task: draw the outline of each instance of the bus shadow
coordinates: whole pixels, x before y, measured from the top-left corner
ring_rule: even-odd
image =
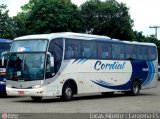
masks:
[[[71,101],[69,102],[82,101],[87,100],[91,100],[106,99],[115,98],[119,98],[124,97],[122,98],[127,97],[136,97],[138,96],[133,96],[127,95],[123,93],[119,94],[115,94],[106,96],[102,95],[98,94],[100,95],[95,95],[83,96],[79,96],[73,97],[75,98]],[[59,103],[68,102],[66,101],[61,100],[59,97],[52,97],[54,98],[45,99],[45,98],[40,101],[35,101],[30,98],[30,99],[28,98],[24,100],[17,100],[13,102],[16,102],[31,103]],[[155,94],[148,94],[143,93],[139,94],[139,96],[155,96]]]
[[[5,95],[0,95],[0,99],[4,99],[17,98],[23,98],[19,96],[5,96],[7,95],[3,96]]]

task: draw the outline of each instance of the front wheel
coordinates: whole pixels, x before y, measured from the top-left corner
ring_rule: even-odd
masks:
[[[61,99],[67,101],[71,101],[73,98],[73,86],[72,85],[68,83],[68,84],[65,85],[62,91],[62,94]]]
[[[35,101],[41,101],[42,99],[42,97],[32,96],[31,95],[31,99]]]

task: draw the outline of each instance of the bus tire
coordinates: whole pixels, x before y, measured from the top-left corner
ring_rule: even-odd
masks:
[[[73,86],[69,83],[68,83],[64,85],[62,92],[62,96],[60,98],[65,101],[71,101],[73,98]]]
[[[139,81],[135,80],[134,80],[131,86],[131,88],[130,95],[135,96],[137,96],[140,92],[140,85]]]
[[[31,96],[31,99],[35,101],[41,101],[42,99],[42,97],[35,96]]]

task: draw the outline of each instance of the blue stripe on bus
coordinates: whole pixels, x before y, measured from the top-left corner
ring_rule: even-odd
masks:
[[[88,60],[86,59],[76,59],[71,63],[73,64],[77,62],[77,64],[82,64]]]
[[[145,85],[146,87],[149,83],[150,85],[150,83],[154,78],[155,69],[154,66],[153,62],[149,62],[151,71],[149,72],[150,76],[150,78],[146,84]]]
[[[76,59],[71,63],[73,64],[80,59]]]
[[[78,63],[76,64],[78,64],[84,61],[86,59],[79,59]]]
[[[115,86],[115,85],[102,80],[97,80],[97,82],[104,85]]]
[[[147,84],[151,77],[151,73],[150,73],[152,69],[151,68],[150,62],[147,62],[148,68],[148,75],[146,79],[146,80],[143,81],[142,86],[145,86]]]
[[[102,87],[111,89],[120,90],[129,90],[130,89],[130,85],[131,83],[129,80],[127,83],[120,85],[114,85],[113,87],[113,84],[111,85],[106,84],[102,83],[98,82],[100,81],[95,81],[91,80],[92,82]],[[108,83],[107,81],[106,83]]]

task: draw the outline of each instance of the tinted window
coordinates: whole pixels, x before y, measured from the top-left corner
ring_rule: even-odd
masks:
[[[111,44],[105,43],[98,43],[98,58],[103,59],[111,59]]]
[[[148,52],[149,54],[148,48],[150,47],[144,46],[137,46],[137,54],[138,58],[136,59],[143,60],[149,60],[149,55]]]
[[[85,58],[97,58],[97,47],[96,42],[88,41],[82,41],[82,57]]]
[[[148,51],[149,49],[149,60],[153,60],[156,59],[157,54],[156,56],[157,52],[156,47],[149,47]]]
[[[143,58],[143,47],[137,46],[137,59],[142,60]]]
[[[115,59],[124,59],[124,45],[120,44],[112,44],[112,58]]]
[[[54,69],[54,73],[58,72],[59,69],[61,65],[63,54],[63,39],[59,38],[58,39],[54,39],[50,42],[49,47],[49,51],[52,55],[54,58],[54,65],[55,63]]]
[[[135,45],[125,45],[125,49],[126,59],[137,59],[137,49]]]
[[[78,58],[82,57],[81,56],[81,41],[79,40],[74,40],[66,39],[65,46],[65,59]]]

